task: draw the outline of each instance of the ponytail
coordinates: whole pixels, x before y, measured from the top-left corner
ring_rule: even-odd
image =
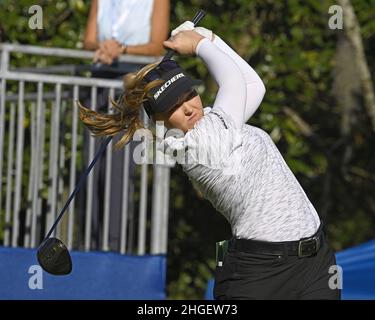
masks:
[[[147,74],[158,65],[159,61],[144,67],[137,72],[129,73],[124,76],[124,91],[117,103],[110,98],[112,106],[118,111],[116,113],[108,114],[99,113],[85,107],[78,101],[80,119],[95,137],[102,136],[113,136],[124,131],[122,136],[115,145],[115,148],[118,149],[126,145],[132,138],[135,132],[140,129],[145,127],[140,117],[143,104],[147,99],[147,95],[151,89],[165,82],[159,79],[148,83],[143,79]]]

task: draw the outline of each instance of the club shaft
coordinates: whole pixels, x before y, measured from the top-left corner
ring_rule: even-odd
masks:
[[[79,181],[75,188],[72,192],[67,201],[56,220],[47,234],[43,240],[48,239],[51,235],[55,229],[62,217],[71,202],[82,186],[89,174],[92,169],[99,158],[104,152],[105,151],[107,146],[112,139],[112,136],[106,138],[102,144],[99,150],[90,164],[85,171],[81,176]]]

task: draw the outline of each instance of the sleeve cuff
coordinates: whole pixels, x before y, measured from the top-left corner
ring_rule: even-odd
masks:
[[[207,43],[211,43],[211,41],[209,39],[205,38],[204,38],[200,40],[195,49],[195,52],[197,56],[199,56],[199,52],[202,46],[203,46]]]

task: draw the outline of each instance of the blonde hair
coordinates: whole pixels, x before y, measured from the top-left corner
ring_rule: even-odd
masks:
[[[116,102],[110,99],[113,107],[119,112],[111,114],[106,114],[100,113],[85,107],[78,101],[80,119],[95,137],[102,136],[113,136],[125,130],[122,136],[115,145],[116,150],[127,144],[132,138],[137,129],[145,128],[139,114],[143,104],[147,100],[147,96],[151,89],[165,82],[165,80],[158,79],[148,83],[143,79],[147,74],[159,64],[159,62],[155,62],[144,67],[137,72],[130,73],[124,76],[124,91],[120,99]]]

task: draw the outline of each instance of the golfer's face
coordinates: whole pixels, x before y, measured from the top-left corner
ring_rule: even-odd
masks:
[[[203,108],[201,99],[199,95],[196,95],[195,97],[188,99],[179,105],[176,106],[168,112],[164,114],[155,114],[155,120],[160,121],[164,121],[164,125],[169,129],[174,128],[180,129],[185,133],[190,129],[194,129],[194,124],[203,117]]]

